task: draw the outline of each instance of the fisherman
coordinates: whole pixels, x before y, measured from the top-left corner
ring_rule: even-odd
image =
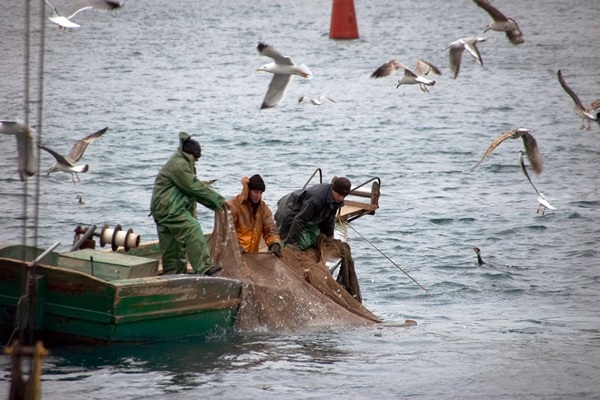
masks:
[[[160,247],[163,270],[163,274],[185,273],[187,269],[186,254],[194,273],[211,275],[218,272],[221,268],[212,264],[208,245],[197,217],[197,202],[215,211],[226,205],[225,198],[197,178],[195,165],[201,156],[201,145],[186,132],[180,132],[179,137],[179,147],[169,160],[160,170],[155,180],[151,203],[151,213],[156,223]]]
[[[338,211],[344,204],[344,199],[349,193],[351,189],[351,181],[344,177],[337,177],[329,184],[318,184],[305,189],[295,191],[281,198],[278,202],[278,208],[275,214],[275,218],[281,238],[283,238],[285,246],[301,250],[316,245],[318,236],[322,234],[329,238],[333,238],[334,232],[335,217]]]
[[[234,225],[239,242],[244,251],[249,252],[258,252],[260,243],[262,237],[268,247],[268,249],[278,257],[282,257],[280,239],[277,227],[273,219],[272,212],[262,198],[262,196],[266,189],[264,181],[258,173],[249,178],[245,176],[242,179],[242,192],[235,197],[227,201],[232,213]]]

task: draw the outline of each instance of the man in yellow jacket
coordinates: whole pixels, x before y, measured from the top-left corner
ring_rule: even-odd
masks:
[[[233,220],[239,242],[244,251],[249,252],[258,252],[260,243],[262,237],[272,253],[281,258],[281,242],[276,224],[275,224],[271,210],[262,199],[262,195],[266,188],[265,184],[261,176],[257,174],[249,178],[245,177],[241,180],[243,187],[241,193],[235,197],[227,201],[233,216]]]

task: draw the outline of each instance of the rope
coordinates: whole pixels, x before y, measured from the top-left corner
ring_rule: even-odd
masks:
[[[380,250],[372,243],[355,229],[354,227],[349,224],[345,224],[348,226],[361,237],[368,243],[376,250],[381,254],[389,261],[400,270],[414,282],[426,292],[430,292],[418,282],[403,269],[392,260]]]

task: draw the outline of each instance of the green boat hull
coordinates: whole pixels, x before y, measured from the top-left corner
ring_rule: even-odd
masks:
[[[149,247],[144,250],[138,250],[137,255],[113,253],[88,249],[67,253],[51,253],[42,259],[33,271],[31,296],[18,302],[24,292],[28,266],[19,260],[32,260],[42,252],[38,249],[20,246],[0,246],[0,327],[4,341],[17,329],[23,327],[35,332],[35,336],[42,339],[66,344],[83,342],[94,343],[134,342],[164,340],[193,335],[221,335],[233,329],[241,296],[241,283],[233,279],[186,274],[163,276],[157,275],[158,263],[155,249]]]

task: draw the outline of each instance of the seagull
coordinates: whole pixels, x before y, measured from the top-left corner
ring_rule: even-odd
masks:
[[[532,185],[535,190],[537,194],[537,199],[539,206],[536,213],[540,213],[540,211],[543,216],[545,211],[547,209],[555,210],[555,207],[553,207],[541,192],[540,193],[533,183],[528,173],[525,165],[523,159],[523,152],[519,150],[519,155],[518,157],[521,168],[528,181]]]
[[[70,28],[79,28],[79,25],[70,20],[82,11],[94,8],[100,10],[105,10],[109,11],[121,8],[122,4],[121,2],[109,0],[85,0],[83,4],[87,4],[80,8],[67,17],[60,15],[54,6],[47,0],[44,1],[52,8],[52,15],[48,19],[57,25],[61,29],[66,30]]]
[[[478,64],[483,66],[483,62],[479,51],[475,44],[478,42],[483,42],[487,40],[487,38],[479,37],[466,37],[457,40],[449,44],[446,50],[449,50],[449,58],[450,68],[453,75],[453,80],[457,78],[460,68],[462,56],[465,49],[474,57]]]
[[[29,127],[22,123],[11,121],[0,121],[0,133],[15,135],[17,140],[18,161],[19,167],[20,180],[24,182],[27,176],[33,176],[37,171],[37,158],[35,150],[35,138],[33,133]]]
[[[409,68],[399,61],[394,59],[387,61],[371,74],[370,79],[376,79],[386,77],[395,73],[399,70],[404,70],[404,75],[398,82],[396,88],[403,84],[418,84],[423,92],[429,92],[426,86],[431,86],[435,85],[435,80],[431,80],[424,77],[432,73],[441,76],[441,72],[435,65],[423,60],[417,60],[416,66],[414,71]]]
[[[314,105],[321,105],[324,100],[328,100],[332,102],[336,103],[336,101],[326,96],[322,95],[316,98],[310,98],[307,96],[305,96],[304,95],[299,98],[298,103],[304,102],[308,102]]]
[[[478,167],[486,158],[490,156],[494,149],[507,139],[513,139],[522,138],[527,155],[533,169],[536,174],[540,174],[543,170],[543,160],[538,148],[537,143],[530,130],[522,128],[514,128],[503,133],[491,142],[480,161],[476,165],[471,168],[471,171]]]
[[[571,97],[575,104],[574,109],[575,114],[580,117],[582,121],[582,125],[580,126],[580,130],[591,130],[590,121],[591,120],[600,122],[599,118],[600,108],[600,99],[593,101],[588,107],[584,107],[578,96],[576,94],[566,83],[563,78],[562,74],[560,70],[558,70],[558,80],[562,87],[567,93]],[[588,124],[587,128],[585,127],[585,123],[586,119]]]
[[[90,165],[77,166],[76,163],[82,158],[85,151],[90,144],[106,132],[108,128],[104,128],[96,132],[87,136],[74,144],[68,155],[65,157],[50,148],[43,146],[39,147],[53,155],[57,162],[49,168],[47,175],[53,172],[62,171],[70,173],[74,184],[75,182],[75,176],[79,182],[80,180],[77,173],[84,173],[88,171]]]
[[[81,195],[77,195],[75,199],[79,200],[77,202],[78,205],[85,205],[85,201],[84,203],[82,196]]]
[[[219,179],[212,179],[210,180],[206,180],[202,182],[208,186],[211,186]]]
[[[305,64],[297,65],[288,57],[283,55],[271,46],[260,41],[257,46],[258,53],[271,58],[275,61],[267,64],[265,64],[256,70],[260,71],[272,73],[273,77],[270,83],[262,104],[260,109],[276,107],[282,101],[287,91],[289,83],[293,75],[297,75],[307,79],[312,79],[312,73]]]
[[[518,45],[524,43],[523,34],[515,20],[507,17],[489,3],[489,0],[473,0],[477,5],[482,8],[492,17],[494,21],[488,24],[484,32],[491,30],[501,32],[505,32],[507,37],[511,43]]]

